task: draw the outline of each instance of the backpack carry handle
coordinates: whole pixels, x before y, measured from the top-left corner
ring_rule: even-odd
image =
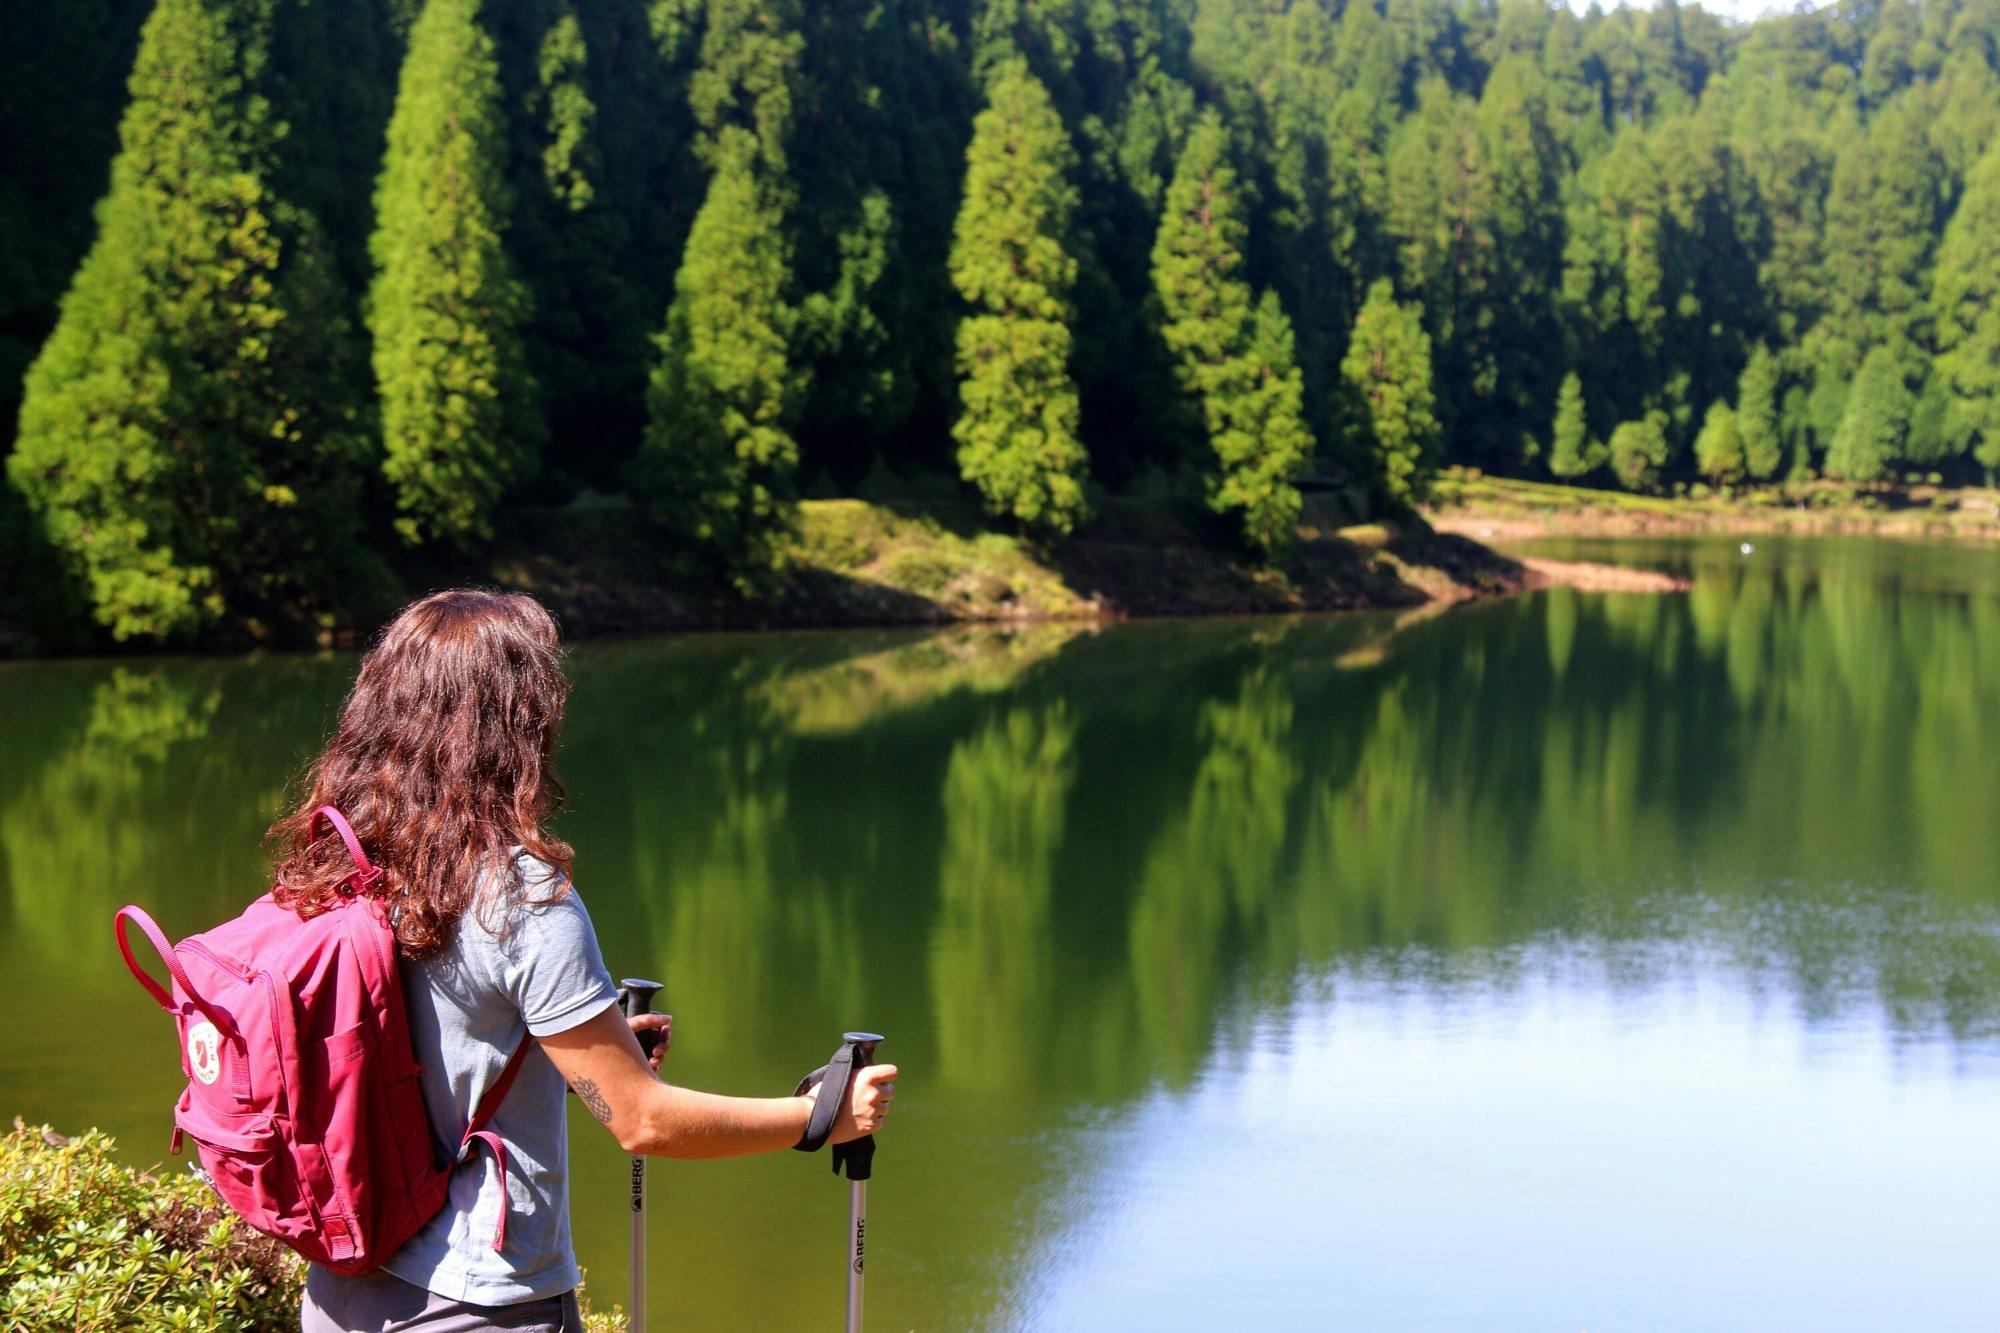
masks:
[[[170,975],[190,1000],[219,1031],[236,1035],[235,1025],[228,1015],[211,1004],[196,991],[164,933],[144,910],[134,905],[126,905],[115,913],[115,933],[123,958],[133,975],[169,1014],[178,1013],[170,994],[137,962],[127,937],[127,921],[136,922],[165,964]]]
[[[323,821],[332,827],[344,845],[356,870],[342,881],[348,896],[369,894],[379,883],[385,872],[371,863],[347,820],[333,805],[322,805],[314,810],[308,825],[308,844],[316,837],[319,825]]]

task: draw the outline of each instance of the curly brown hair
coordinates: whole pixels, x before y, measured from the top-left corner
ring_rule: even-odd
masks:
[[[449,944],[483,879],[497,872],[508,891],[522,888],[508,849],[518,845],[556,870],[555,896],[565,891],[574,851],[541,827],[563,802],[565,790],[552,765],[568,690],[555,622],[541,604],[524,595],[463,588],[433,594],[403,609],[363,657],[355,684],[343,704],[334,733],[305,773],[305,799],[270,828],[266,841],[276,867],[275,899],[307,918],[325,911],[343,892],[352,868],[337,837],[313,838],[313,812],[323,804],[340,809],[383,875],[370,891],[391,905],[399,953],[410,960],[432,955]]]

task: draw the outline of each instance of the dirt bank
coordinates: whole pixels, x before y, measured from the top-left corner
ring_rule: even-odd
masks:
[[[1131,617],[1267,614],[1438,606],[1560,584],[1609,591],[1671,591],[1679,584],[1655,573],[1505,556],[1463,532],[1424,525],[1343,527],[1302,525],[1300,540],[1282,568],[1267,568],[1227,551],[1208,517],[1135,504],[1110,505],[1085,532],[1050,544],[987,530],[982,514],[933,505],[921,508],[845,500],[805,501],[783,574],[759,596],[746,596],[713,574],[672,562],[628,503],[600,500],[556,508],[515,510],[501,527],[508,545],[488,556],[412,561],[398,572],[407,596],[458,584],[496,585],[533,594],[556,612],[571,639],[676,631],[1115,620]],[[0,622],[0,657],[43,655],[52,650],[19,628]],[[332,646],[357,647],[401,599],[386,595],[372,620],[329,636]],[[229,653],[261,645],[220,637],[188,648]],[[82,643],[75,650],[103,650],[110,645]]]
[[[556,609],[570,635],[588,636],[705,628],[764,628],[1074,620],[1408,608],[1516,593],[1558,584],[1598,590],[1660,592],[1683,586],[1667,576],[1606,566],[1510,558],[1461,533],[1411,527],[1302,528],[1302,539],[1282,569],[1265,569],[1217,549],[1203,534],[1153,513],[1115,512],[1079,536],[1046,545],[980,529],[978,517],[838,500],[804,503],[789,572],[769,596],[751,600],[650,565],[644,535],[626,516],[605,512],[589,525],[553,521],[534,537],[535,548],[494,566],[498,581],[534,594]]]

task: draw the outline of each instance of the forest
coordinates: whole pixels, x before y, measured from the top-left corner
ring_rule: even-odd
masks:
[[[1282,561],[1310,487],[1362,514],[1407,512],[1441,464],[1652,491],[1683,481],[1744,488],[1796,478],[1978,480],[2000,460],[2000,1],[1845,3],[1734,24],[1690,5],[1578,13],[1532,0],[1054,0],[59,0],[24,11],[0,64],[0,376],[9,486],[0,489],[1,617],[87,624],[101,638],[175,644],[236,624],[279,642],[353,621],[420,570],[478,560],[527,506],[588,517],[624,505],[675,567],[754,597],[781,575],[796,500],[895,489],[978,503],[995,528],[1054,543],[1122,501],[1189,504],[1249,561]]]

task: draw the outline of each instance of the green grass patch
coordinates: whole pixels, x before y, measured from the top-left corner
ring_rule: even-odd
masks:
[[[802,501],[791,557],[792,563],[921,597],[953,615],[980,618],[1081,616],[1095,614],[1096,605],[1076,592],[1020,538],[997,532],[961,533],[931,513],[846,499]]]

